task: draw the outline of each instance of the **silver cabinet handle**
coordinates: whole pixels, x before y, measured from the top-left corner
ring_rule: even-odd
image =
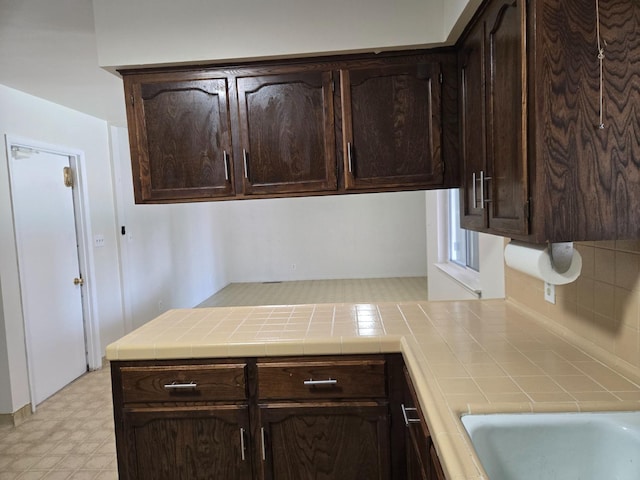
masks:
[[[488,181],[492,179],[492,177],[484,175],[484,171],[480,171],[480,180],[481,202],[481,209],[485,209],[485,204],[491,202],[491,199],[485,199],[484,188],[485,181]]]
[[[265,461],[266,459],[266,455],[265,438],[264,427],[261,427],[261,444],[262,460]]]
[[[328,378],[330,379],[322,380],[314,380],[312,379],[304,380],[303,383],[305,386],[326,385],[335,385],[339,382],[335,379],[334,379]]]
[[[164,387],[167,390],[177,390],[192,389],[196,389],[197,387],[197,383],[192,381],[188,383],[179,383],[175,381],[169,384],[165,384]]]
[[[228,158],[228,154],[226,150],[224,151],[223,152],[223,157],[225,176],[225,181],[229,182],[229,173]]]
[[[352,146],[351,142],[349,142],[347,143],[348,163],[348,169],[349,173],[352,173],[353,171],[352,156]]]
[[[245,453],[246,449],[245,442],[245,429],[240,427],[241,452],[241,460],[245,462]]]
[[[474,171],[472,174],[472,180],[473,184],[472,186],[473,204],[473,208],[476,209],[477,207],[477,203],[476,174]]]
[[[245,179],[248,179],[248,161],[247,152],[244,148],[243,150],[243,154],[244,168],[244,175]]]
[[[407,407],[406,408],[404,404],[401,404],[402,414],[403,412],[404,421],[406,426],[409,426],[410,423],[419,423],[421,422],[419,418],[411,418],[410,419],[406,412],[416,412],[418,408],[414,407]]]

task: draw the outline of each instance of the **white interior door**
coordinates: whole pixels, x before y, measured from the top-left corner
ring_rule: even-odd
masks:
[[[88,370],[87,363],[82,302],[82,285],[73,283],[75,279],[81,279],[78,254],[78,245],[72,188],[65,186],[63,169],[70,168],[70,156],[13,147],[10,157],[11,190],[16,236],[21,290],[32,401],[34,407]]]

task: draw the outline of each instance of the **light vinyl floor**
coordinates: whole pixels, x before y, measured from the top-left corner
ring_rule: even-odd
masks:
[[[319,280],[278,282],[252,283],[232,283],[201,303],[198,307],[243,306],[262,305],[290,305],[328,303],[372,303],[418,301],[427,301],[427,277],[397,277],[393,278]]]
[[[118,480],[110,382],[110,371],[107,367],[84,375],[39,405],[36,412],[18,426],[0,425],[0,480],[60,480],[64,479],[85,480]]]

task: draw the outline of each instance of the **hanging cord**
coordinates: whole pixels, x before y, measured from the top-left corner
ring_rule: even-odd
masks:
[[[597,48],[598,52],[597,56],[599,60],[599,120],[598,129],[604,129],[605,127],[603,119],[604,117],[604,62],[605,57],[604,48],[606,45],[606,41],[601,41],[600,27],[599,0],[595,0],[596,6],[596,22],[597,44]]]

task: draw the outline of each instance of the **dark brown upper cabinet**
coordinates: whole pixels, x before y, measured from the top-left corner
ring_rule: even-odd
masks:
[[[460,104],[462,177],[463,181],[461,193],[461,224],[464,228],[480,230],[488,226],[486,210],[484,206],[484,172],[487,168],[485,81],[485,23],[481,21],[470,31],[459,50],[460,85]]]
[[[488,229],[492,232],[507,236],[528,234],[528,194],[525,174],[527,165],[526,138],[526,114],[523,79],[526,72],[526,58],[524,28],[525,13],[522,0],[492,1],[461,44],[459,50],[460,88],[461,112],[460,111],[463,169],[462,210],[461,223],[464,228],[480,230]]]
[[[640,238],[640,138],[637,133],[640,90],[635,87],[639,68],[640,34],[636,27],[640,19],[640,5],[626,0],[614,0],[586,5],[582,0],[487,0],[483,4],[458,43],[460,102],[461,152],[463,166],[462,227],[498,234],[534,243]],[[603,49],[602,70],[598,56],[598,31]]]
[[[440,188],[459,185],[456,59],[454,48],[431,51],[342,56],[224,66],[183,67],[123,70],[130,136],[136,203],[162,203],[211,200],[314,195]]]
[[[227,79],[208,72],[198,73],[176,73],[125,75],[124,80],[132,160],[135,199],[137,203],[198,199],[211,199],[232,195],[234,191],[231,151],[231,134],[227,88]]]
[[[433,187],[444,184],[444,163],[442,149],[442,71],[439,62],[414,62],[407,64],[345,69],[340,71],[343,119],[343,151],[345,178],[345,188],[349,190],[363,188]]]
[[[238,105],[241,142],[243,190],[245,195],[337,191],[337,182],[332,81],[332,71],[305,72],[297,72],[241,77],[237,78]]]

